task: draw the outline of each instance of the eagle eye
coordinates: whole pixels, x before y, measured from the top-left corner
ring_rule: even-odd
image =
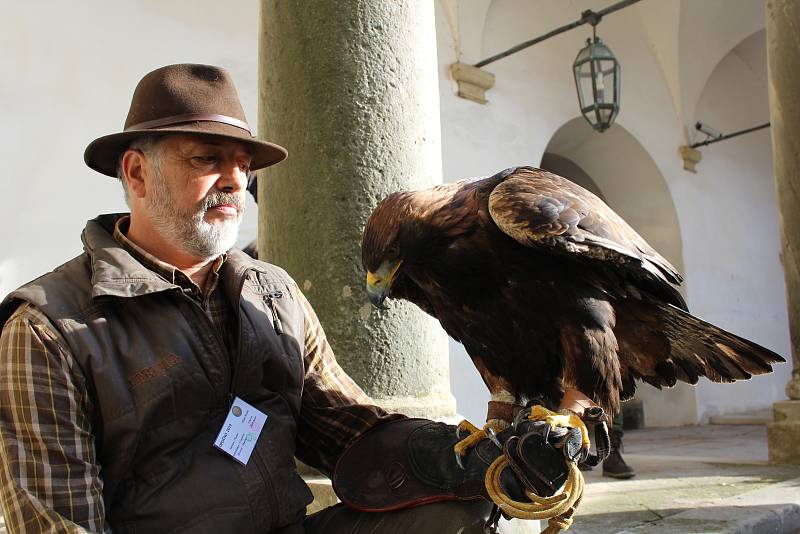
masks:
[[[398,258],[400,252],[399,247],[395,244],[388,247],[385,251],[384,257],[389,260],[394,260]]]

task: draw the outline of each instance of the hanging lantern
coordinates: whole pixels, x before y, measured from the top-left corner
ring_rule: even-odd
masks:
[[[600,39],[595,36],[587,41],[587,46],[579,52],[574,62],[573,69],[581,113],[596,131],[602,132],[609,128],[613,123],[619,111],[620,85],[620,65],[613,53]]]

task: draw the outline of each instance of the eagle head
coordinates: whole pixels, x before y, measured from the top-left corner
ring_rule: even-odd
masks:
[[[380,203],[369,217],[362,236],[362,264],[366,273],[366,289],[371,302],[377,307],[381,307],[386,297],[391,295],[392,285],[397,278],[404,263],[408,262],[410,253],[414,250],[412,232],[413,225],[413,192],[398,192],[390,195]]]
[[[366,273],[366,288],[370,299],[375,306],[380,307],[387,296],[403,298],[419,305],[422,298],[418,288],[421,280],[426,278],[442,253],[456,237],[470,228],[472,219],[468,215],[474,211],[474,205],[464,201],[459,194],[466,181],[438,185],[429,189],[395,192],[380,202],[367,221],[362,238],[362,263]]]

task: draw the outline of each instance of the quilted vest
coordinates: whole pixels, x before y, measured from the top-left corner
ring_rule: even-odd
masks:
[[[115,532],[160,532],[225,533],[302,532],[302,518],[312,495],[296,471],[293,459],[303,380],[304,315],[293,280],[282,270],[232,249],[221,269],[222,283],[236,320],[238,343],[228,349],[197,301],[140,264],[113,239],[113,227],[118,215],[104,215],[89,221],[82,235],[85,253],[10,294],[0,306],[0,326],[22,302],[29,302],[42,310],[66,341],[88,385],[95,409],[93,426],[107,521]],[[233,396],[238,396],[269,416],[246,467],[212,446],[230,407]]]

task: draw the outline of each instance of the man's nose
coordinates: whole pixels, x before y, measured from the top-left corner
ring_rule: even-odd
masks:
[[[248,179],[247,173],[242,169],[238,163],[231,163],[224,166],[221,172],[220,177],[217,183],[219,189],[229,192],[236,192],[242,190],[246,187]]]

